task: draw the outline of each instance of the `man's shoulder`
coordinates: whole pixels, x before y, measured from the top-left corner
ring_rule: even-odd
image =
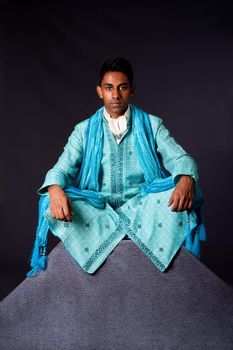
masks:
[[[163,122],[163,121],[162,117],[148,113],[151,125],[154,130],[158,129],[159,127]]]
[[[144,111],[147,115],[148,113],[149,118],[152,128],[158,128],[163,121],[162,117],[161,117],[157,115],[155,115],[149,112],[144,110],[143,108],[142,111]]]
[[[85,135],[88,124],[88,122],[89,118],[87,118],[83,120],[78,122],[79,123],[74,124],[73,129],[70,135],[69,136],[70,140],[75,140],[75,142],[79,142],[81,146],[81,143],[82,145],[84,138],[85,140]]]
[[[90,118],[87,118],[83,120],[78,122],[79,123],[76,123],[74,127],[76,129],[74,130],[83,131],[85,129],[86,129],[87,126]]]
[[[159,123],[163,121],[162,117],[158,116],[159,115],[154,115],[150,113],[148,113],[150,120],[150,121],[155,122],[159,122]]]
[[[81,132],[85,131],[88,125],[90,118],[96,113],[95,111],[93,115],[93,113],[87,117],[75,124],[74,129],[78,131],[78,132],[82,131]]]

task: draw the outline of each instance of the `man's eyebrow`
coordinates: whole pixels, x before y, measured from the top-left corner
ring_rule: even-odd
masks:
[[[130,85],[126,82],[122,82],[124,83],[120,83],[118,86],[118,87],[124,85],[128,85],[126,86]],[[104,83],[103,86],[113,86],[113,84],[109,83]]]

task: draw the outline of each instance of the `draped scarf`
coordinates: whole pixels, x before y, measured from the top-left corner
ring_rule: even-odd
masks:
[[[89,119],[86,131],[83,158],[80,170],[77,175],[75,186],[66,186],[63,190],[71,201],[84,200],[93,206],[101,209],[105,208],[105,198],[99,191],[99,185],[98,178],[103,150],[103,107],[101,107]],[[159,161],[155,146],[155,143],[150,122],[149,115],[138,107],[130,104],[132,120],[132,129],[137,155],[144,174],[145,182],[140,186],[139,190],[141,196],[145,196],[149,193],[166,191],[176,186],[172,175],[168,176],[164,172]],[[36,236],[30,260],[31,269],[26,275],[31,277],[41,270],[45,270],[47,265],[47,255],[46,255],[49,224],[43,213],[48,209],[50,202],[48,192],[39,198],[38,223],[36,231]],[[200,240],[206,240],[206,232],[204,224],[202,211],[203,199],[199,184],[195,181],[195,198],[191,210],[186,212],[189,214],[193,209],[197,216],[197,226],[191,228],[189,222],[187,225],[185,247],[200,259]]]

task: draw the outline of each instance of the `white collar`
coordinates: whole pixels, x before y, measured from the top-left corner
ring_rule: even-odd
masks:
[[[104,107],[104,109],[103,113],[104,117],[108,123],[109,128],[112,133],[115,137],[117,141],[117,143],[119,143],[124,133],[127,129],[128,125],[127,124],[127,120],[129,116],[130,112],[130,107],[128,104],[128,107],[124,114],[123,115],[118,117],[119,118],[111,118],[111,117],[108,113]]]

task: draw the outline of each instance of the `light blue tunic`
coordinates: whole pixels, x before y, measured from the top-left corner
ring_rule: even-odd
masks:
[[[103,116],[104,134],[103,155],[99,175],[100,192],[106,197],[106,209],[98,209],[81,200],[73,201],[72,206],[74,214],[72,223],[63,222],[52,217],[48,208],[45,215],[49,222],[52,233],[61,239],[67,249],[82,269],[89,273],[94,273],[116,246],[127,234],[148,257],[161,271],[165,271],[174,256],[185,240],[188,221],[192,229],[197,223],[196,213],[192,212],[188,215],[187,211],[173,213],[167,205],[173,189],[158,193],[151,193],[142,198],[139,193],[139,187],[144,183],[144,176],[136,152],[132,130],[131,113],[127,123],[128,128],[118,145],[109,128],[108,123]],[[89,118],[76,125],[65,146],[63,152],[54,166],[48,171],[44,182],[37,192],[41,195],[45,194],[49,185],[58,184],[63,188],[73,184],[81,165],[85,140],[85,134]],[[173,176],[176,184],[182,174],[190,175],[198,182],[197,165],[193,158],[178,144],[165,127],[162,119],[149,114],[154,137],[156,149],[166,170]]]

